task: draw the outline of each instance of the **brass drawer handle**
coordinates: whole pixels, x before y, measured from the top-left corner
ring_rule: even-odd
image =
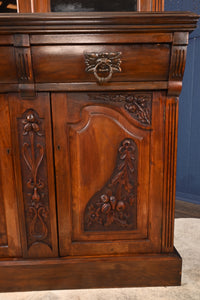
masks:
[[[112,77],[113,73],[120,72],[121,72],[121,66],[120,68],[121,62],[121,52],[109,52],[111,53],[103,52],[99,53],[93,52],[91,53],[85,53],[85,61],[86,67],[85,71],[89,73],[93,73],[95,77],[98,81],[101,85],[102,84],[109,81]]]

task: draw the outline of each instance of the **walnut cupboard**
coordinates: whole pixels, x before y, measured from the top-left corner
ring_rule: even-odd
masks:
[[[195,29],[198,16],[191,13],[153,13],[149,11],[162,11],[163,1],[140,1],[138,8],[141,12],[98,12],[31,14],[1,14],[0,19],[0,189],[0,291],[40,290],[46,289],[179,285],[181,278],[181,259],[173,244],[173,237],[178,99],[182,86],[189,32]],[[50,10],[49,2],[43,1],[44,7],[39,6],[39,1],[30,1],[32,11],[28,6],[28,2],[18,1],[18,12],[44,12]]]

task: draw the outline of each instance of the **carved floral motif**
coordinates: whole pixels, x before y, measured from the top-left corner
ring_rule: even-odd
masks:
[[[110,179],[104,187],[91,198],[86,207],[85,212],[85,231],[94,231],[117,230],[129,230],[137,228],[136,227],[137,186],[137,168],[138,152],[136,143],[131,139],[124,139],[121,144],[118,151],[118,156],[116,166]]]
[[[144,125],[150,125],[151,123],[152,107],[152,95],[150,94],[135,94],[131,93],[125,94],[124,93],[120,94],[114,94],[110,93],[106,94],[102,94],[98,93],[100,94],[95,94],[89,95],[90,99],[93,100],[98,100],[102,101],[119,103],[124,102],[124,108],[130,113],[132,117]]]
[[[24,137],[22,140],[22,164],[23,190],[27,192],[24,197],[25,204],[27,233],[28,247],[29,247],[36,242],[40,242],[47,243],[49,246],[48,239],[49,232],[48,225],[48,218],[49,214],[48,203],[48,194],[44,194],[47,189],[45,179],[40,177],[44,168],[43,164],[45,152],[44,142],[45,138],[43,134],[40,129],[41,120],[39,118],[36,112],[32,110],[30,110],[25,113],[25,117],[22,121],[23,129],[22,136]]]

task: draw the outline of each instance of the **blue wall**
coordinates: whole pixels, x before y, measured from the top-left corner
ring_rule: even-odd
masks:
[[[183,83],[183,87],[180,98],[179,107],[179,117],[178,140],[177,174],[177,184],[176,189],[177,191],[176,198],[187,201],[200,204],[200,21],[198,27],[190,36],[188,49],[186,66]],[[172,11],[192,11],[200,14],[200,0],[165,0],[165,10]]]

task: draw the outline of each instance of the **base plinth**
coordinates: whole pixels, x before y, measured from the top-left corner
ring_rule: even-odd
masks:
[[[169,254],[145,254],[132,256],[92,257],[63,258],[53,259],[45,259],[37,260],[33,259],[19,260],[21,259],[0,260],[0,292],[22,291],[41,290],[64,289],[97,288],[141,287],[150,286],[175,286],[181,284],[181,274],[182,260],[176,249],[174,252]]]

